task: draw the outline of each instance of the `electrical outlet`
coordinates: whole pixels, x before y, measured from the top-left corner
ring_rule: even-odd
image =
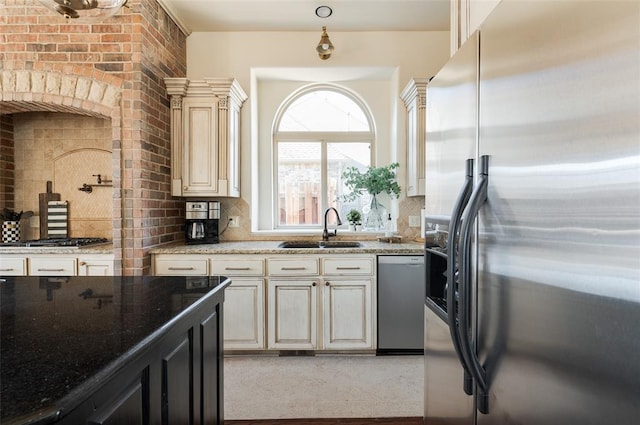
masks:
[[[409,227],[421,227],[420,216],[409,216]]]
[[[229,227],[238,227],[240,226],[239,221],[239,216],[229,216]]]

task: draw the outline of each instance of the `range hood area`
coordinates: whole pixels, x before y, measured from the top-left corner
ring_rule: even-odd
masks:
[[[46,202],[42,206],[42,199],[62,201],[68,205],[68,232],[58,237],[95,238],[113,239],[113,191],[111,185],[89,192],[78,190],[86,185],[95,188],[97,176],[102,180],[113,175],[113,155],[111,151],[111,124],[109,120],[90,116],[63,112],[43,112],[39,111],[17,113],[3,119],[3,123],[10,119],[13,128],[12,137],[3,136],[3,147],[8,145],[13,147],[12,163],[2,164],[14,172],[13,178],[3,178],[2,191],[4,195],[3,206],[19,211],[34,211],[34,217],[21,220],[21,240],[36,240],[44,238],[40,226],[47,218]]]

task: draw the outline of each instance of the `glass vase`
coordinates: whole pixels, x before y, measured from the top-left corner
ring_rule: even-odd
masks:
[[[366,230],[376,231],[380,231],[384,229],[384,225],[385,209],[383,205],[378,202],[376,195],[372,195],[369,211],[366,218],[365,225]]]

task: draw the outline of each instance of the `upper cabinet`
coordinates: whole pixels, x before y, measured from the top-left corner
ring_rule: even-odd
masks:
[[[483,22],[498,4],[502,0],[451,0],[450,17],[450,35],[451,47],[450,51],[451,57],[458,50],[475,31],[479,29]]]
[[[172,153],[171,157],[172,195],[188,197],[240,197],[240,110],[247,96],[236,80],[228,78],[209,78],[201,80],[190,80],[186,78],[165,78],[167,92],[171,97],[171,141]]]
[[[407,109],[407,179],[406,183],[407,191],[407,196],[425,196],[425,165],[426,121],[426,88],[429,78],[412,78],[402,92],[401,97]]]

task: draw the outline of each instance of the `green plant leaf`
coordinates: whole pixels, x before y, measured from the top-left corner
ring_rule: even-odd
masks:
[[[352,192],[342,197],[346,201],[352,201],[363,195],[364,191],[372,195],[376,195],[384,192],[394,198],[399,197],[401,189],[396,180],[396,175],[394,170],[400,166],[396,162],[384,167],[368,167],[367,171],[363,173],[355,167],[347,167],[342,175],[345,186]]]

